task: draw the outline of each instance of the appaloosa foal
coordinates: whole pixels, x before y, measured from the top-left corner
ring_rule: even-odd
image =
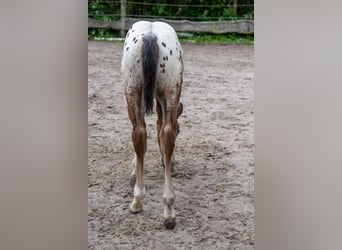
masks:
[[[142,211],[142,201],[145,195],[145,190],[143,177],[144,155],[146,151],[147,140],[146,127],[144,116],[145,113],[151,113],[153,109],[153,99],[156,98],[156,108],[158,116],[157,124],[158,134],[158,141],[165,171],[165,183],[163,195],[164,209],[164,224],[166,228],[171,229],[176,226],[174,208],[175,194],[173,190],[171,173],[174,175],[173,162],[175,143],[176,138],[179,131],[179,126],[177,121],[178,117],[182,112],[183,106],[179,101],[181,93],[183,77],[183,52],[174,29],[168,24],[161,22],[154,22],[140,21],[135,23],[127,33],[124,46],[121,68],[125,85],[125,92],[128,109],[129,118],[133,126],[132,137],[135,151],[135,155],[132,164],[131,184],[134,184],[134,199],[130,206],[130,212],[135,213]]]

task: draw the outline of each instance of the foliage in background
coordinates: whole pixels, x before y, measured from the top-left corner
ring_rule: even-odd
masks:
[[[134,4],[127,0],[126,9],[126,17],[154,18],[162,17],[160,18],[171,19],[197,21],[227,20],[250,19],[254,19],[254,0],[157,0],[145,0],[139,1],[135,0]],[[97,20],[110,21],[115,21],[120,20],[120,1],[116,0],[90,0],[88,3],[88,16]],[[191,38],[187,38],[182,40],[205,42],[216,41],[231,42],[240,40],[244,43],[248,43],[253,40],[253,36],[246,36],[234,34],[227,35],[197,34]],[[119,36],[119,31],[101,28],[95,29],[88,29],[88,37],[91,39],[97,38],[99,39],[115,37]],[[234,9],[234,1],[238,5]],[[190,7],[185,5],[194,5]]]
[[[106,21],[119,20],[120,18],[120,2],[118,1],[111,1],[107,0],[105,1],[95,0],[97,1],[89,1],[88,4],[88,17],[100,20]]]
[[[180,42],[185,43],[185,42],[194,43],[215,44],[242,44],[253,45],[254,43],[254,36],[252,35],[247,35],[232,33],[226,34],[222,34],[200,33],[193,33],[191,37],[180,37]]]

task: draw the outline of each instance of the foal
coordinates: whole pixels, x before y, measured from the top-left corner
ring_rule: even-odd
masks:
[[[163,194],[164,210],[164,224],[166,228],[172,229],[176,226],[174,206],[175,196],[172,184],[173,165],[175,142],[179,130],[179,126],[177,120],[183,109],[183,105],[179,101],[181,93],[183,78],[183,52],[175,31],[170,25],[162,22],[154,22],[140,21],[135,23],[127,33],[124,46],[121,66],[125,87],[125,92],[128,110],[128,115],[133,127],[132,135],[132,139],[135,151],[135,155],[132,164],[131,184],[134,184],[134,198],[129,208],[131,213],[137,213],[142,211],[142,201],[145,195],[145,190],[143,177],[144,157],[147,145],[147,135],[144,114],[153,112],[154,97],[156,100],[158,141],[165,172],[165,182]]]

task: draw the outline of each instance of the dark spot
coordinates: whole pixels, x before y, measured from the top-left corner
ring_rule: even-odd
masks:
[[[130,79],[132,77],[131,73],[130,75]]]
[[[128,32],[126,38],[128,38],[130,34],[130,32]]]
[[[164,68],[165,67],[165,63],[159,65],[161,66],[159,67]]]
[[[136,40],[135,39],[134,44],[136,44],[138,40]]]
[[[163,47],[166,47],[166,45],[163,41],[162,43]]]
[[[163,73],[165,73],[165,69],[163,67],[162,72]]]
[[[126,51],[128,51],[129,47],[126,47]]]
[[[140,59],[138,59],[137,62],[138,64],[140,61]]]
[[[135,30],[134,28],[132,31],[132,34]]]
[[[142,33],[141,36],[144,36],[144,33]]]
[[[136,39],[136,37],[134,37],[133,40],[134,42]]]
[[[178,47],[176,47],[177,52],[178,51]]]
[[[166,60],[168,60],[168,56],[166,56]]]
[[[164,62],[166,60],[164,56],[163,58]]]
[[[172,50],[170,50],[170,56],[172,56]]]
[[[126,40],[124,46],[128,45],[127,44],[127,41]]]

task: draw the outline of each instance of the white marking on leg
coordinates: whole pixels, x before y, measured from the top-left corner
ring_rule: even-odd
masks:
[[[141,211],[143,206],[142,207],[142,202],[145,196],[145,188],[144,186],[141,190],[137,185],[135,185],[134,190],[134,198],[130,206],[130,211],[133,213],[137,213]]]
[[[136,172],[136,159],[137,157],[135,153],[134,156],[134,157],[131,164],[132,174],[131,175],[135,174],[134,175],[137,173]]]
[[[131,164],[131,167],[132,171],[130,177],[130,186],[133,187],[135,186],[136,182],[136,154],[135,154]]]
[[[170,187],[166,187],[166,191],[165,189],[163,196],[164,208],[164,218],[167,219],[175,218],[174,201],[175,203],[175,194],[171,189],[170,191]]]
[[[171,219],[175,219],[175,213],[173,203],[174,205],[175,199],[175,193],[173,190],[172,186],[171,167],[171,163],[169,158],[165,162],[165,180],[163,196],[164,208],[164,216],[165,220]],[[164,155],[165,160],[166,159],[166,155]]]

